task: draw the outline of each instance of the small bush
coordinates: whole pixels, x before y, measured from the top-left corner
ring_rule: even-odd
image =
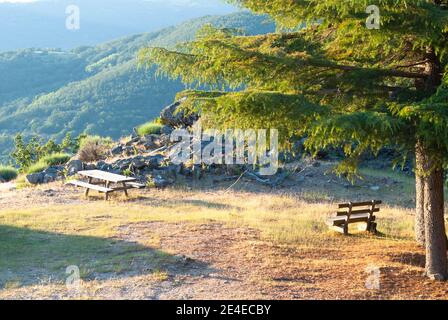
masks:
[[[43,171],[49,167],[48,163],[47,163],[42,160],[41,160],[36,163],[35,163],[27,168],[26,173],[29,174],[38,173]]]
[[[0,166],[0,180],[3,180],[7,182],[12,180],[16,179],[18,175],[18,171],[14,168],[9,166]]]
[[[111,147],[113,142],[111,138],[105,138],[97,136],[88,136],[80,142],[80,148],[78,152],[78,157],[80,161],[87,162],[93,162],[105,159],[108,155],[108,151]]]
[[[152,134],[160,134],[161,130],[163,126],[161,124],[154,121],[152,122],[151,122],[144,124],[137,128],[137,133],[141,136]]]
[[[113,143],[113,140],[109,137],[94,136],[86,135],[87,136],[82,136],[79,142],[79,149],[81,149],[87,145],[94,143],[94,144],[101,145],[107,147],[111,147]]]
[[[52,166],[61,165],[65,164],[66,163],[70,160],[71,156],[69,154],[61,153],[54,153],[40,159],[39,161],[31,165],[26,169],[26,173],[29,174],[41,172],[48,168]]]
[[[48,166],[53,166],[66,164],[70,159],[72,157],[68,154],[64,153],[55,153],[44,157],[40,160],[48,164]]]

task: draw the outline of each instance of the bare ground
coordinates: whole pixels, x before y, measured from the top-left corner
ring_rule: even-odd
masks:
[[[380,236],[355,235],[347,238],[332,234],[332,241],[308,244],[282,243],[264,237],[259,230],[245,226],[235,226],[212,220],[203,223],[154,221],[122,224],[115,229],[114,239],[133,243],[145,243],[149,234],[158,239],[156,248],[176,258],[164,264],[160,272],[144,272],[151,267],[135,260],[135,266],[129,270],[112,274],[97,272],[84,279],[80,290],[67,290],[63,282],[46,279],[37,284],[9,286],[0,290],[0,299],[448,299],[448,283],[434,282],[423,277],[424,263],[424,252],[410,240],[384,238]],[[102,201],[101,198],[83,199],[81,191],[64,187],[60,182],[35,188],[11,191],[0,191],[0,211],[35,207],[79,205]],[[125,208],[131,204],[139,204],[164,202],[172,196],[162,191],[141,191],[129,203],[117,197],[114,203]],[[369,288],[369,266],[377,269],[380,275],[379,288]],[[327,180],[328,176],[320,175],[318,169],[313,169],[313,184],[319,185],[318,177]],[[296,183],[292,180],[290,189],[271,192],[298,192]],[[203,198],[220,200],[208,188]],[[235,191],[235,195],[243,198],[251,195],[242,191]],[[250,192],[267,192],[263,188],[253,187]],[[396,189],[401,187],[394,181],[389,181]],[[368,189],[361,185],[358,193]],[[182,200],[199,201],[195,198]],[[221,203],[225,211],[226,203]],[[309,185],[300,186],[309,189]]]

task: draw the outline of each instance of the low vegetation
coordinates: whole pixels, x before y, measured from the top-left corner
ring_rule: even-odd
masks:
[[[7,182],[12,180],[16,179],[18,175],[18,171],[13,167],[9,166],[4,166],[0,165],[0,183],[2,180]]]
[[[103,201],[90,201],[60,205],[47,205],[0,210],[0,224],[6,237],[0,237],[0,285],[5,288],[0,297],[16,296],[22,290],[37,297],[65,294],[65,268],[70,265],[79,265],[84,288],[89,288],[86,298],[95,298],[104,293],[99,288],[112,287],[127,288],[136,281],[151,283],[163,282],[176,288],[191,286],[176,278],[174,271],[178,264],[176,256],[185,254],[189,246],[194,245],[200,236],[194,230],[222,224],[221,229],[253,230],[260,238],[239,240],[230,250],[232,256],[242,255],[247,258],[239,262],[239,270],[254,270],[260,267],[248,264],[256,254],[257,245],[262,247],[262,270],[276,270],[274,275],[268,272],[252,275],[251,281],[266,287],[268,292],[283,284],[285,297],[298,290],[318,298],[354,298],[362,294],[364,298],[372,294],[388,298],[416,298],[420,289],[409,290],[424,269],[417,263],[422,251],[413,243],[413,210],[390,204],[383,206],[378,216],[380,234],[376,237],[357,230],[356,225],[352,226],[350,238],[328,231],[325,220],[335,209],[335,202],[322,200],[323,194],[286,192],[282,194],[269,194],[260,192],[240,191],[205,193],[201,190],[181,189],[154,190],[131,193],[131,199],[126,201],[119,196],[106,206]],[[371,264],[381,266],[383,290],[371,293],[365,287],[365,268]],[[182,244],[185,251],[168,250],[161,245],[161,237]],[[424,287],[425,297],[436,297],[440,292],[439,287]],[[174,226],[185,226],[185,232],[174,234],[167,231]],[[304,279],[312,278],[312,290],[303,290]],[[331,278],[336,282],[345,281],[350,284],[338,287],[326,280]],[[400,290],[387,289],[391,280]],[[154,230],[153,223],[164,224],[158,231]],[[340,196],[346,196],[346,189],[340,186]],[[234,266],[232,259],[226,260],[227,266]],[[345,267],[341,267],[340,258],[346,259]],[[45,282],[35,282],[36,275]],[[404,251],[409,252],[410,256],[400,255]],[[5,270],[15,270],[14,276]],[[18,248],[27,248],[26,254]],[[206,255],[203,247],[200,253]],[[30,269],[38,271],[29,274]],[[298,273],[291,277],[290,272]]]
[[[144,124],[137,128],[137,133],[141,136],[152,134],[160,134],[162,127],[162,125],[156,121],[154,121]]]
[[[79,149],[77,154],[79,159],[84,162],[92,162],[102,160],[107,157],[107,153],[111,146],[113,142],[111,138],[106,138],[98,136],[87,136],[81,140]]]
[[[26,171],[28,174],[41,172],[51,166],[62,165],[66,163],[70,160],[71,156],[70,154],[62,153],[53,153],[42,158],[37,162],[28,167]]]

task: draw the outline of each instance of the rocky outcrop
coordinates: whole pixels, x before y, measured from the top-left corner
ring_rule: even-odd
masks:
[[[186,100],[180,100],[170,105],[163,109],[160,115],[163,124],[176,128],[179,127],[189,127],[193,125],[199,118],[198,114],[191,114],[187,115],[181,108],[182,102]]]
[[[72,176],[76,174],[78,172],[83,170],[84,169],[84,165],[82,161],[80,160],[70,160],[72,161],[68,162],[66,166],[67,170],[67,174],[68,176]]]
[[[52,166],[41,172],[26,175],[26,181],[30,184],[34,185],[48,183],[56,181],[63,178],[64,168],[64,166]]]

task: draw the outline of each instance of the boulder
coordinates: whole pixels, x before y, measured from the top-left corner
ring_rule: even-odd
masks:
[[[140,141],[140,137],[138,136],[136,137],[132,137],[130,141],[129,141],[124,145],[128,147],[133,145],[134,144],[139,142]]]
[[[164,188],[172,184],[172,181],[168,180],[170,179],[165,179],[165,178],[159,175],[155,175],[152,180],[156,188]]]
[[[145,168],[147,165],[144,158],[142,156],[138,156],[133,159],[132,160],[130,165],[135,169],[139,169],[138,170]]]
[[[97,169],[102,171],[106,171],[109,172],[113,170],[113,166],[112,165],[107,163],[103,161],[99,161],[96,165]]]
[[[123,147],[120,145],[113,147],[110,152],[112,156],[117,156],[122,154],[123,152]]]
[[[58,178],[58,174],[52,173],[48,173],[44,174],[42,183],[48,183],[56,181]]]
[[[84,170],[93,170],[97,169],[97,166],[95,164],[91,163],[87,164],[84,165]]]
[[[154,155],[156,156],[151,156],[145,157],[145,162],[148,168],[152,169],[156,169],[160,167],[164,161],[166,159],[161,155]]]
[[[41,173],[36,173],[30,174],[26,176],[26,181],[29,183],[34,185],[43,183],[44,181],[44,177],[45,177],[44,173],[40,172]]]
[[[126,156],[131,156],[135,154],[135,148],[132,146],[125,146],[123,150],[123,154]]]
[[[51,166],[42,172],[43,176],[43,180],[42,183],[47,183],[55,181],[62,175],[64,168],[63,166]]]
[[[174,128],[170,126],[166,125],[161,128],[160,133],[163,135],[169,135],[167,136],[171,135],[171,134],[174,130]]]
[[[180,100],[168,106],[161,111],[160,116],[163,124],[173,127],[177,127],[186,126],[188,127],[193,125],[199,118],[198,114],[186,115],[184,111],[180,110],[181,109],[181,105],[184,100]]]
[[[146,150],[153,150],[159,148],[161,145],[160,136],[158,135],[152,134],[150,135],[145,135],[143,138],[142,136],[137,144],[137,145],[142,147]]]
[[[123,159],[116,161],[113,165],[112,163],[112,167],[114,171],[122,172],[123,171],[129,169],[130,165],[131,165],[132,159]]]
[[[68,176],[72,176],[76,174],[78,172],[83,170],[84,166],[83,162],[80,160],[72,160],[68,162],[66,166]]]

